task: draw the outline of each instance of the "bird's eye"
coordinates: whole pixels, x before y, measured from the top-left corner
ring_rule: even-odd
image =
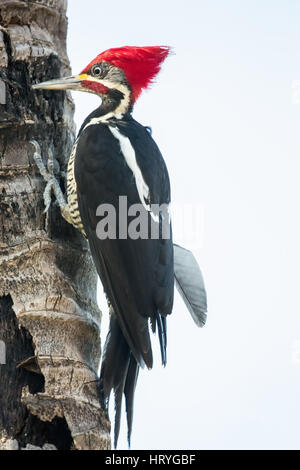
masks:
[[[97,65],[93,67],[92,72],[93,76],[96,76],[97,77],[101,75],[101,71],[102,71],[100,66]]]

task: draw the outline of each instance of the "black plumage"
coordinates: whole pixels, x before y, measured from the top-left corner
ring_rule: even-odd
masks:
[[[127,401],[127,410],[129,437],[131,431],[133,394],[139,366],[151,368],[153,364],[149,327],[150,318],[153,331],[157,328],[161,348],[162,362],[166,364],[166,316],[172,312],[174,289],[173,248],[171,231],[168,239],[162,239],[161,230],[159,239],[109,239],[99,239],[96,232],[99,219],[96,215],[97,208],[101,203],[110,204],[116,209],[116,232],[118,236],[119,222],[119,196],[126,196],[128,205],[141,203],[132,171],[127,164],[118,141],[113,135],[108,126],[116,126],[120,133],[128,138],[134,149],[137,163],[149,188],[151,204],[168,204],[170,200],[170,187],[167,169],[160,152],[148,130],[127,114],[122,120],[110,119],[108,123],[88,124],[91,120],[87,119],[79,134],[75,158],[75,175],[79,212],[95,264],[111,307],[110,331],[104,350],[100,381],[100,387],[102,402],[106,407],[111,390],[114,389],[116,402],[116,436],[119,426],[121,401],[124,390]],[[151,214],[141,207],[145,211],[151,228]],[[90,115],[94,118],[98,115],[94,112]]]

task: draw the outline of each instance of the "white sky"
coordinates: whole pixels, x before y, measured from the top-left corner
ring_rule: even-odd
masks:
[[[153,135],[163,154],[170,173],[173,201],[177,207],[189,206],[200,222],[194,237],[188,237],[179,221],[174,228],[174,238],[195,252],[205,278],[209,305],[207,325],[202,329],[196,328],[178,295],[173,313],[168,322],[168,363],[166,369],[161,368],[158,352],[154,370],[141,372],[137,387],[132,449],[179,449],[300,448],[300,414],[299,397],[300,375],[300,302],[299,298],[300,234],[299,212],[300,146],[300,5],[298,1],[237,0],[137,1],[69,0],[68,50],[74,74],[80,72],[88,62],[105,49],[125,45],[171,45],[176,53],[165,62],[155,85],[142,95],[135,108],[134,117],[142,123],[152,127]],[[81,93],[74,93],[77,126],[100,103],[96,97]],[[125,418],[124,414],[119,448],[127,448]]]

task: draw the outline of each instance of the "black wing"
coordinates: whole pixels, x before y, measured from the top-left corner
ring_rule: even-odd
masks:
[[[144,363],[150,368],[153,362],[148,323],[150,317],[153,330],[157,322],[162,350],[162,359],[165,364],[165,316],[171,313],[173,304],[174,278],[172,234],[168,239],[99,239],[95,231],[100,218],[96,216],[96,210],[99,205],[104,203],[113,205],[116,210],[116,227],[117,233],[119,228],[119,196],[126,196],[129,205],[140,202],[133,174],[127,164],[121,151],[119,142],[112,134],[107,125],[99,124],[89,126],[81,132],[76,150],[75,171],[79,209],[83,225],[89,242],[92,255],[106,294],[115,312],[124,336],[137,361],[142,367]],[[120,121],[117,121],[120,132],[129,137],[136,154],[136,159],[150,191],[151,202],[157,204],[170,203],[170,188],[167,170],[159,150],[149,133],[145,128],[131,118],[119,125]],[[151,222],[151,215],[147,212],[149,227]]]

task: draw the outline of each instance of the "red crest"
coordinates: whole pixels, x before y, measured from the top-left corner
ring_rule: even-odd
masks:
[[[145,47],[126,46],[119,48],[112,48],[98,55],[81,73],[88,73],[91,66],[98,62],[105,61],[119,68],[123,71],[132,91],[132,101],[135,102],[139,96],[143,89],[147,88],[153,81],[160,69],[163,62],[170,52],[170,47],[166,46],[153,46]]]

